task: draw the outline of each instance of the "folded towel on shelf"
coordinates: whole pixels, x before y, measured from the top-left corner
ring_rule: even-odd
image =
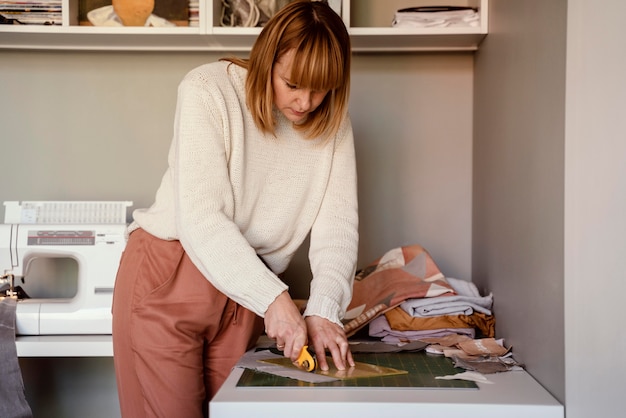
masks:
[[[32,417],[32,412],[25,398],[24,387],[15,344],[15,324],[17,304],[17,300],[10,297],[0,297],[0,364],[2,364],[2,378],[0,378],[0,417],[7,418],[23,418]]]
[[[470,315],[475,312],[479,312],[488,315],[492,315],[493,295],[481,296],[477,288],[472,282],[451,278],[445,278],[455,291],[457,295],[444,295],[433,298],[413,298],[406,301],[399,306],[411,316],[418,317],[428,317],[444,315]]]

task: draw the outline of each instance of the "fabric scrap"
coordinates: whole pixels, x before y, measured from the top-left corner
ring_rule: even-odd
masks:
[[[470,355],[488,355],[503,356],[510,350],[503,346],[503,341],[501,340],[496,341],[494,338],[483,338],[470,341],[463,341],[458,344],[458,347]]]
[[[27,402],[25,395],[25,389],[19,364],[17,354],[17,349],[15,343],[15,324],[17,305],[17,299],[9,297],[0,297],[0,362],[2,365],[2,377],[0,381],[0,417],[7,418],[32,418],[32,412],[30,407]]]
[[[460,356],[455,355],[451,356],[455,366],[466,370],[479,372],[483,374],[490,374],[518,370],[523,370],[522,364],[521,364],[511,357],[483,356]]]
[[[473,381],[478,383],[493,384],[493,382],[489,380],[483,375],[477,372],[471,371],[467,371],[459,373],[453,375],[437,376],[436,375],[435,379],[448,380],[452,380],[456,379]]]

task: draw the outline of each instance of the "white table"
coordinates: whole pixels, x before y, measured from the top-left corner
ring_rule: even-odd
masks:
[[[479,389],[458,389],[323,387],[237,387],[237,382],[244,371],[240,368],[235,368],[210,404],[210,418],[254,417],[265,418],[296,417],[300,418],[395,417],[498,418],[564,418],[564,407],[525,371],[516,371],[486,375],[493,384],[478,384]]]
[[[256,417],[263,418],[297,417],[302,418],[328,418],[401,416],[406,417],[421,416],[436,416],[450,418],[564,418],[564,407],[525,371],[517,371],[486,375],[493,384],[478,383],[479,389],[374,388],[362,387],[236,387],[244,369],[235,368],[210,404],[210,418]],[[90,336],[18,336],[16,342],[19,357],[109,357],[113,355],[111,335]]]

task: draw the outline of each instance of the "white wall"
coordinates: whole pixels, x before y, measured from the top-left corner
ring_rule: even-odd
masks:
[[[165,166],[171,131],[178,82],[187,71],[197,65],[220,58],[220,54],[11,52],[1,51],[0,56],[3,90],[0,100],[1,145],[6,175],[0,182],[0,200],[133,200],[137,208],[151,203]],[[472,54],[447,55],[389,55],[357,56],[354,61],[351,111],[354,122],[360,183],[361,235],[361,263],[369,262],[395,246],[416,243],[424,245],[448,275],[470,280],[470,249]],[[297,296],[306,297],[307,288],[297,284],[296,278],[309,275],[305,252],[301,251],[290,271]]]
[[[624,42],[626,34],[623,18],[626,14],[626,2],[619,0],[590,1],[568,0],[568,10],[565,169],[565,310],[566,412],[568,418],[605,417],[623,417],[626,367],[626,336],[623,330],[626,287],[626,85],[626,50]]]
[[[219,58],[222,54],[190,53],[135,53],[12,51],[2,50],[0,54],[1,91],[0,98],[0,149],[3,159],[3,175],[0,179],[0,200],[133,200],[136,207],[150,205],[165,166],[167,150],[170,142],[177,84],[186,72],[197,65]],[[456,54],[358,55],[354,58],[351,108],[358,159],[361,224],[360,264],[365,265],[395,246],[418,243],[428,249],[445,275],[471,280],[471,208],[473,57],[471,53]],[[286,277],[296,297],[307,297],[308,289],[305,279],[310,276],[305,251],[301,251]],[[63,405],[72,405],[78,417],[87,415],[74,388],[64,392]],[[56,411],[49,403],[54,400],[35,397],[33,407]],[[96,418],[99,412],[110,418],[112,411],[89,411],[88,417]],[[103,364],[99,361],[93,370],[101,370]]]
[[[528,371],[558,399],[564,402],[563,259],[564,127],[566,0],[496,1],[490,3],[490,32],[476,55],[474,118],[473,261],[473,279],[483,288],[494,293],[496,332],[525,364]]]
[[[626,289],[626,120],[624,109],[626,98],[626,58],[624,17],[626,5],[622,0],[589,1],[579,0],[529,0],[522,2],[494,0],[490,2],[490,33],[476,56],[475,89],[473,279],[494,291],[498,334],[506,337],[527,364],[527,370],[565,405],[567,418],[623,417],[626,339],[623,332],[623,299]]]

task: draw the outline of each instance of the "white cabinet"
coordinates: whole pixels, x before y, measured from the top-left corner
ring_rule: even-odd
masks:
[[[221,26],[222,0],[197,0],[198,18],[193,26],[155,27],[101,26],[85,25],[84,11],[79,9],[84,0],[62,0],[62,21],[60,25],[0,25],[0,49],[97,50],[220,51],[248,51],[261,29],[257,27],[251,28]],[[488,0],[336,0],[352,38],[354,51],[361,52],[441,50],[474,50],[487,33],[488,19]],[[405,28],[391,27],[396,10],[407,7],[444,5],[476,7],[479,12],[480,24],[470,27],[441,27]]]

